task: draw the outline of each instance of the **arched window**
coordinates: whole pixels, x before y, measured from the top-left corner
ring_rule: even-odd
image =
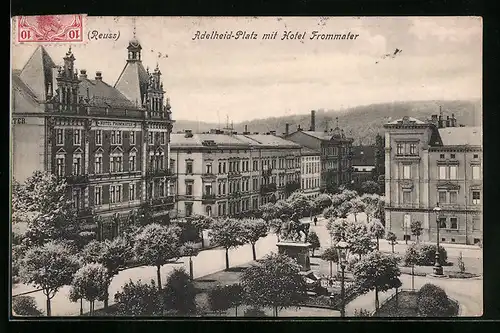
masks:
[[[205,210],[206,210],[206,212],[207,216],[211,216],[212,212],[212,208],[211,206],[207,206]]]

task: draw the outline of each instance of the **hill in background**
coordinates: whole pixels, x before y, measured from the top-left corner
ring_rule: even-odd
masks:
[[[480,100],[457,100],[455,101],[415,101],[374,104],[354,107],[343,110],[326,110],[322,109],[316,110],[316,130],[330,129],[336,127],[336,117],[338,117],[338,126],[343,129],[345,134],[354,138],[356,144],[373,144],[377,133],[383,134],[383,124],[406,116],[410,116],[424,121],[434,114],[439,114],[439,107],[441,106],[445,118],[454,114],[458,123],[467,126],[482,126],[482,108]],[[274,130],[279,135],[285,132],[285,124],[290,123],[290,132],[294,132],[299,124],[303,129],[308,130],[310,126],[310,112],[303,114],[252,120],[240,123],[234,124],[234,131],[243,132],[246,124],[249,132],[265,133]],[[174,126],[174,132],[190,129],[194,132],[204,132],[214,128],[218,128],[218,124],[193,121],[177,120]]]

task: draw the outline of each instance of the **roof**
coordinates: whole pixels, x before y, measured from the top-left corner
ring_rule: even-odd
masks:
[[[46,93],[49,82],[52,82],[52,69],[56,67],[54,62],[49,55],[43,46],[40,45],[31,56],[19,74],[20,79],[31,91],[38,100],[46,100]]]
[[[361,166],[374,166],[375,164],[375,157],[376,147],[374,146],[352,146],[352,154],[353,152],[352,161],[352,165]]]
[[[301,150],[301,154],[304,155],[319,155],[321,154],[319,150],[311,149],[307,147],[302,147]]]
[[[13,87],[18,87],[25,92],[32,98],[36,100],[38,100],[38,99],[35,93],[23,82],[19,76],[20,72],[20,70],[14,70],[12,73],[12,83]]]
[[[210,147],[208,146],[223,147],[250,148],[249,144],[237,139],[234,135],[220,134],[194,134],[190,137],[186,137],[186,133],[172,133],[170,139],[170,145],[173,149],[177,148],[190,147]]]
[[[80,78],[81,82],[79,86],[78,94],[85,97],[88,96],[90,105],[100,107],[109,107],[132,108],[136,108],[140,106],[127,99],[127,97],[118,90],[107,83],[101,80],[92,80],[85,78]]]
[[[330,140],[332,137],[333,136],[329,133],[320,131],[301,131],[304,133],[311,136],[321,140]]]
[[[406,124],[426,124],[426,123],[422,121],[412,117],[408,117],[406,116],[404,117],[387,123],[387,125],[391,125]]]
[[[239,139],[250,144],[250,145],[260,147],[282,147],[297,148],[301,148],[301,145],[274,135],[258,134],[254,134],[250,135],[234,135]]]
[[[341,141],[352,140],[352,139],[346,137],[342,130],[340,128],[336,127],[335,129],[331,129],[331,131],[330,132],[312,131],[301,131],[304,133],[320,140],[327,141],[333,140],[333,139]]]
[[[127,61],[127,63],[119,77],[114,87],[123,93],[124,96],[131,101],[140,105],[143,98],[146,93],[148,84],[149,77],[141,61],[137,60],[133,61]]]
[[[465,146],[463,145],[482,146],[482,131],[481,127],[447,127],[438,129],[441,140],[444,146]]]

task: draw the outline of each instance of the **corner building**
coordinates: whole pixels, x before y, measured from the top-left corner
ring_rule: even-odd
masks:
[[[142,209],[150,210],[154,218],[159,220],[168,219],[174,198],[169,192],[169,184],[172,175],[168,167],[170,134],[173,122],[168,98],[165,100],[161,72],[157,65],[153,72],[145,69],[142,63],[140,42],[134,38],[130,41],[126,51],[126,64],[114,86],[104,82],[102,73],[98,71],[92,80],[84,69],[78,74],[75,68],[75,57],[70,47],[60,67],[56,65],[42,45],[38,47],[22,70],[14,70],[12,77],[12,146],[13,178],[21,183],[36,170],[48,171],[67,181],[71,188],[68,195],[72,198],[79,217],[85,226],[96,231],[99,239],[116,236],[132,214]]]
[[[439,227],[440,242],[468,244],[475,244],[482,240],[482,196],[482,149],[481,128],[457,126],[455,116],[445,118],[433,114],[431,119],[425,122],[408,116],[384,125],[386,146],[385,157],[385,190],[386,204],[385,211],[386,229],[394,232],[399,239],[414,239],[410,227],[412,221],[421,221],[423,229],[420,240],[436,242],[438,224]],[[433,210],[438,204],[442,211],[437,215]]]

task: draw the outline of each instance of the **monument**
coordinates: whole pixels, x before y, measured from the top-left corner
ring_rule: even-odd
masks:
[[[310,223],[301,223],[297,215],[293,214],[290,221],[286,215],[281,218],[283,222],[280,229],[278,230],[279,240],[277,244],[278,250],[280,254],[284,254],[296,260],[301,268],[301,272],[308,273],[311,271],[309,253],[311,244],[307,242],[307,238],[309,231]]]

